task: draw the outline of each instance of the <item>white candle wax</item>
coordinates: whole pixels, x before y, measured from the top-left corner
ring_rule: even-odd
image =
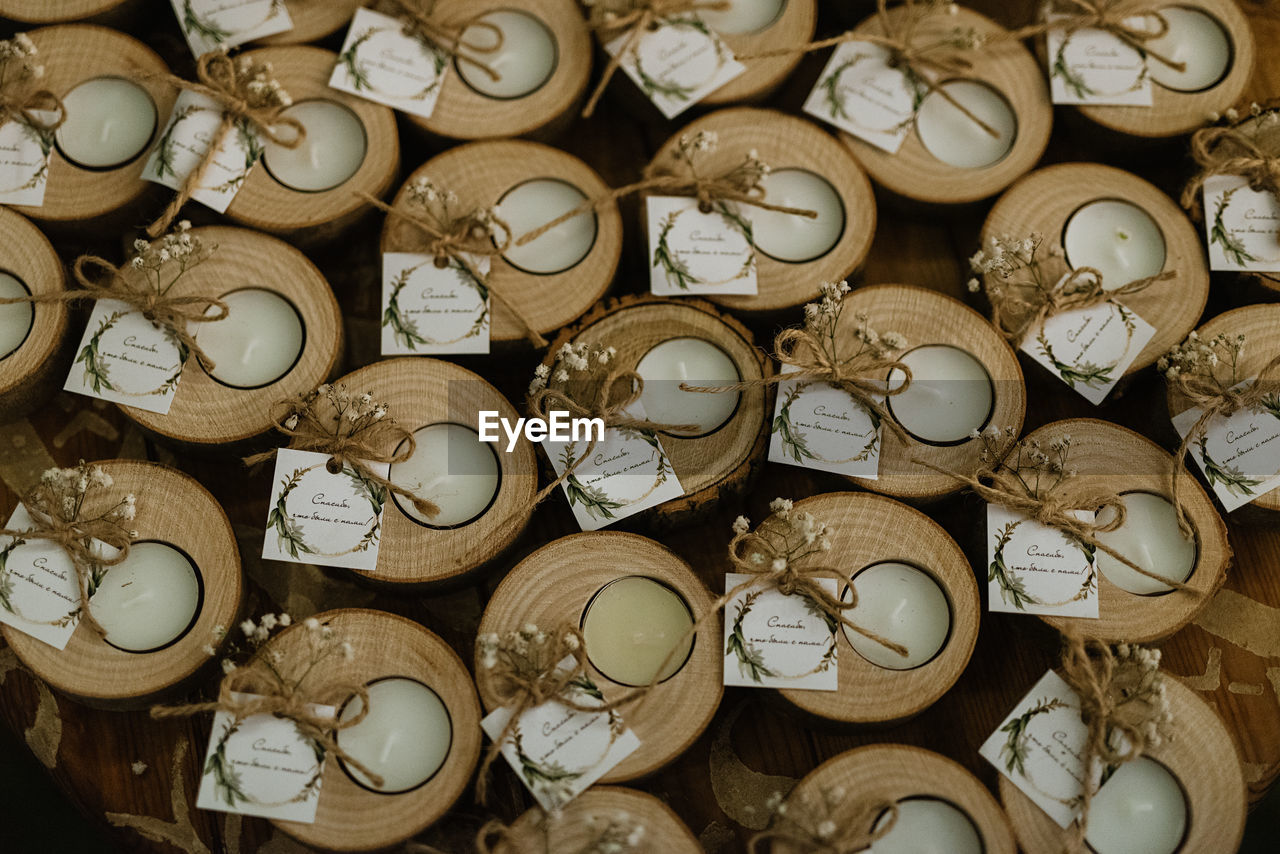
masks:
[[[158,119],[156,106],[147,91],[132,81],[116,77],[99,77],[84,81],[69,91],[63,98],[66,119],[56,132],[56,143],[67,160],[83,167],[99,169],[116,167],[132,160],[146,149],[153,136]]]
[[[937,91],[930,92],[922,101],[916,117],[916,130],[926,150],[939,160],[957,168],[981,168],[1000,162],[1013,146],[1017,131],[1017,118],[1008,102],[1001,94],[985,83],[969,80],[953,80],[940,85],[949,96],[996,132],[994,137]]]
[[[555,71],[558,59],[558,48],[554,35],[542,21],[526,12],[505,9],[487,12],[468,25],[462,35],[462,43],[475,46],[478,50],[470,51],[463,47],[456,64],[459,74],[473,89],[492,98],[513,99],[528,95],[542,87]],[[495,80],[478,65],[466,59],[469,55],[498,73],[499,79]]]
[[[25,341],[32,327],[34,316],[34,308],[32,303],[25,302],[5,305],[0,305],[0,360],[13,354]],[[22,282],[11,274],[0,272],[0,298],[17,298],[29,296],[29,291]]]
[[[560,224],[523,246],[514,245],[518,238],[576,208],[588,199],[579,188],[559,179],[540,178],[524,182],[508,190],[496,206],[498,215],[510,227],[513,240],[503,257],[512,265],[527,272],[542,274],[558,273],[571,268],[583,260],[594,247],[598,226],[595,213],[583,212]]]
[[[1159,226],[1145,210],[1129,202],[1115,199],[1101,199],[1084,205],[1072,214],[1065,226],[1063,242],[1067,262],[1074,268],[1091,267],[1101,272],[1104,290],[1113,290],[1131,282],[1160,273],[1164,266],[1166,254],[1165,240]]]
[[[140,542],[132,545],[125,562],[108,568],[90,602],[92,615],[104,629],[107,642],[121,649],[133,652],[145,652],[164,647],[184,634],[191,625],[200,605],[201,585],[195,567],[185,554],[172,546],[158,542]]]
[[[912,435],[927,443],[951,443],[967,439],[973,430],[982,428],[991,414],[994,403],[994,387],[983,364],[966,351],[947,345],[925,345],[909,351],[899,358],[913,373],[906,391],[887,397],[889,412]],[[901,370],[895,369],[889,374],[888,385],[891,390],[900,387],[905,377]]]
[[[697,392],[681,390],[680,385],[712,387],[740,382],[741,376],[733,360],[720,347],[702,339],[685,337],[666,340],[651,349],[638,361],[636,371],[644,381],[640,401],[647,419],[658,423],[698,425],[695,431],[671,431],[674,435],[695,436],[711,432],[731,418],[736,409],[740,392]]]
[[[848,619],[859,626],[906,647],[909,652],[905,657],[846,626],[843,630],[851,646],[863,657],[879,667],[894,670],[914,669],[932,660],[945,644],[950,630],[951,614],[947,596],[932,576],[912,566],[896,562],[884,562],[861,570],[852,578],[851,585],[857,595],[858,605],[844,612]],[[851,601],[850,591],[845,589],[844,600]]]
[[[1184,791],[1176,779],[1162,764],[1147,757],[1141,757],[1119,767],[1093,799],[1090,807],[1086,841],[1096,854],[1172,854],[1180,849],[1187,823],[1187,805]]]
[[[382,786],[376,786],[361,772],[350,766],[344,766],[351,776],[368,787],[387,794],[403,792],[413,789],[430,779],[444,763],[450,751],[452,739],[452,724],[447,708],[435,692],[416,680],[400,677],[377,680],[366,686],[369,696],[369,713],[359,724],[338,731],[337,742],[342,749],[383,779]],[[357,716],[363,708],[362,700],[356,696],[342,710],[340,721],[347,721]]]
[[[430,527],[452,527],[468,523],[484,513],[496,496],[500,483],[500,466],[492,445],[480,442],[478,433],[469,427],[454,423],[435,423],[414,431],[415,453],[406,461],[391,464],[389,479],[397,485],[409,489],[420,497],[434,502],[441,509],[437,516],[429,518],[417,511],[410,502],[398,496],[393,496],[398,507],[409,516]]]
[[[1201,10],[1169,4],[1158,10],[1169,26],[1167,33],[1144,44],[1149,50],[1176,62],[1183,62],[1186,68],[1179,70],[1149,56],[1147,62],[1149,74],[1154,82],[1174,91],[1193,92],[1209,88],[1219,82],[1227,72],[1232,62],[1232,45],[1229,37],[1219,22]],[[1157,24],[1153,20],[1145,26],[1153,31]]]
[[[826,179],[810,171],[794,168],[772,170],[761,182],[765,192],[764,200],[771,204],[817,212],[816,219],[748,206],[756,247],[770,257],[784,262],[804,263],[825,255],[839,242],[845,227],[845,208],[838,192]]]
[[[758,32],[772,25],[780,16],[788,0],[729,0],[728,9],[701,9],[698,14],[712,29],[719,33],[732,35]]]
[[[361,168],[367,149],[367,137],[363,124],[357,115],[344,105],[328,100],[309,100],[296,103],[280,112],[281,117],[297,119],[307,132],[297,147],[291,149],[269,141],[265,142],[264,164],[272,176],[283,185],[302,192],[320,192],[342,185]]]
[[[983,854],[984,850],[981,837],[967,814],[946,801],[928,797],[915,797],[899,801],[897,819],[887,834],[874,842],[870,849],[871,854]],[[886,812],[876,823],[876,829],[881,828],[889,819],[890,813]]]
[[[270,384],[287,374],[297,362],[304,346],[305,330],[298,312],[289,301],[275,292],[258,288],[246,288],[223,294],[220,298],[228,306],[228,316],[222,320],[196,325],[195,329],[197,341],[215,364],[210,374],[224,384],[238,388],[255,388]],[[209,314],[217,312],[211,308]]]
[[[1142,568],[1178,582],[1184,582],[1193,571],[1197,558],[1197,547],[1194,541],[1182,536],[1173,505],[1162,496],[1144,492],[1131,492],[1120,496],[1127,512],[1124,524],[1114,531],[1095,533],[1098,541],[1121,554]],[[1145,595],[1167,592],[1174,588],[1140,574],[1099,549],[1096,555],[1098,568],[1110,582],[1131,593]],[[1108,524],[1116,514],[1109,508],[1105,508],[1097,514],[1096,521],[1099,525]]]
[[[689,633],[693,625],[691,612],[681,595],[660,582],[644,576],[626,576],[610,583],[597,592],[588,605],[582,620],[582,630],[589,659],[595,668],[614,682],[635,686],[648,685],[659,672],[662,680],[669,678],[683,667],[694,640]]]

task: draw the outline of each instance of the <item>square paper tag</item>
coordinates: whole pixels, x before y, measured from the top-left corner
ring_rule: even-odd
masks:
[[[620,61],[620,67],[669,120],[745,71],[746,67],[735,59],[731,50],[715,32],[697,14],[687,13],[658,20],[656,28],[642,32]],[[612,56],[618,56],[633,33],[628,31],[605,45],[605,50]]]
[[[331,458],[328,454],[280,448],[276,455],[275,475],[262,558],[373,571],[376,567],[381,531],[381,517],[387,497],[385,488],[369,480],[348,464],[337,474],[331,474],[326,466]],[[389,474],[389,463],[369,463],[369,468],[384,478]]]
[[[221,121],[222,113],[215,102],[199,93],[184,89],[178,96],[168,124],[144,167],[141,177],[176,190],[180,189],[187,176],[203,158]],[[191,194],[192,198],[220,213],[224,213],[264,151],[262,142],[253,128],[242,122],[236,124],[225,136],[200,185]]]
[[[525,712],[502,745],[501,753],[539,804],[548,811],[560,808],[601,778],[638,748],[640,740],[615,711],[594,713],[574,710],[555,700],[549,700]],[[605,698],[589,677],[585,676],[571,684],[572,700],[579,705],[602,705]],[[492,740],[499,738],[511,717],[511,709],[501,706],[481,721],[481,727]],[[559,666],[570,667],[567,659]]]
[[[290,30],[293,26],[284,0],[170,0],[185,38],[193,54],[197,57],[214,50],[234,47],[256,39]]]
[[[314,823],[324,771],[325,755],[324,749],[299,733],[293,721],[268,714],[253,715],[237,723],[229,712],[216,712],[209,745],[205,759],[196,806],[201,809],[306,823]],[[319,717],[334,717],[334,707],[311,705],[310,710]],[[233,694],[234,700],[252,699],[253,695]]]
[[[108,299],[96,301],[69,375],[64,385],[65,390],[162,414],[169,411],[186,360],[187,354],[166,329],[155,324],[124,302]]]
[[[734,686],[832,691],[838,690],[837,649],[839,623],[826,614],[809,598],[802,595],[786,595],[771,587],[750,587],[736,595],[725,605],[724,685]],[[726,594],[753,577],[744,573],[727,573],[725,580]],[[818,583],[833,597],[839,596],[835,579],[819,579]]]
[[[429,118],[433,111],[448,70],[448,58],[423,39],[405,33],[403,20],[362,7],[357,9],[329,82],[330,86],[420,117]]]
[[[851,41],[840,45],[836,48],[803,106],[805,112],[891,154],[895,154],[910,131],[923,93],[922,87],[900,69],[889,66],[890,53],[886,48],[869,42]]]
[[[1107,31],[1093,28],[1081,28],[1068,35],[1062,27],[1048,30],[1046,39],[1052,102],[1056,104],[1091,104],[1152,106],[1151,84],[1145,55]],[[1130,18],[1125,21],[1140,26],[1142,18]]]
[[[42,205],[47,183],[49,159],[53,144],[53,137],[21,120],[0,123],[0,204],[38,206]]]
[[[656,295],[673,296],[696,294],[757,295],[757,267],[751,220],[748,214],[734,203],[718,202],[710,213],[700,211],[697,200],[689,197],[648,197],[647,202],[651,292]]]
[[[854,401],[847,392],[830,383],[786,380],[779,382],[767,460],[806,468],[871,479],[877,479],[881,446],[882,428],[878,417]],[[784,364],[784,373],[795,369]]]
[[[1110,301],[1097,306],[1072,310],[1049,317],[1035,334],[1027,336],[1020,348],[1095,406],[1102,402],[1154,335],[1156,329],[1130,309],[1117,302]]]
[[[1098,618],[1098,595],[1097,572],[1093,548],[1077,541],[1060,530],[994,504],[988,504],[987,512],[989,611],[1054,615],[1082,618]],[[1092,521],[1093,513],[1078,510],[1075,515],[1083,521]]]
[[[384,253],[383,258],[382,355],[490,353],[490,293],[485,282],[490,266],[490,258],[483,256],[468,256],[468,261],[481,278],[475,278],[461,262],[451,258],[445,268],[438,267],[433,256],[417,253]]]
[[[4,537],[0,539],[0,621],[60,650],[65,648],[80,621],[80,589],[74,564],[63,548],[47,540]],[[9,530],[29,530],[34,523],[25,506],[19,503],[6,525]]]
[[[1280,272],[1280,200],[1272,192],[1251,190],[1245,178],[1229,175],[1219,175],[1208,177],[1203,186],[1203,207],[1211,270],[1269,272]]]
[[[1209,421],[1203,437],[1190,445],[1190,452],[1226,510],[1231,512],[1280,486],[1280,391],[1264,399],[1260,408],[1239,411],[1228,417],[1215,417]],[[1199,408],[1192,408],[1171,419],[1180,437],[1185,437],[1203,413]],[[1236,385],[1237,389],[1252,380]]]

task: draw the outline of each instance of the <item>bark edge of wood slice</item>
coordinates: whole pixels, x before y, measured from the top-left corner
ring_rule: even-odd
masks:
[[[548,851],[585,851],[600,831],[591,824],[611,815],[615,820],[625,815],[627,824],[643,827],[643,845],[650,850],[664,854],[701,854],[703,850],[696,837],[667,804],[647,792],[623,787],[595,785],[579,795],[563,807],[558,818],[551,818],[538,807],[529,810],[519,816],[498,839],[492,854],[520,854],[541,849],[536,846],[545,844]]]
[[[68,342],[68,306],[62,302],[32,303],[31,325],[26,336],[16,349],[0,359],[0,411],[7,422],[27,414],[57,392],[65,378],[66,360],[57,357]],[[36,226],[16,211],[0,206],[0,269],[21,281],[32,295],[52,294],[64,290],[66,284],[63,264],[52,244]]]

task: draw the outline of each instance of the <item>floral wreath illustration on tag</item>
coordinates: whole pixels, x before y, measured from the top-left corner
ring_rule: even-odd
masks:
[[[696,207],[695,205],[675,210],[662,219],[651,267],[661,267],[668,283],[681,290],[688,290],[690,285],[709,286],[724,286],[748,277],[757,267],[757,263],[752,224],[733,207],[721,200],[715,203],[710,213],[716,214],[733,230],[739,232],[746,240],[747,250],[744,262],[733,276],[717,281],[711,281],[697,276],[669,245],[670,235],[682,214]]]
[[[40,162],[32,173],[22,184],[7,188],[0,188],[0,194],[14,193],[36,188],[47,180],[48,174],[50,154],[53,146],[53,135],[44,133],[20,118],[13,122],[22,133],[38,145],[41,153]]]
[[[1114,91],[1100,91],[1092,88],[1082,76],[1073,71],[1071,63],[1067,60],[1066,51],[1075,33],[1064,31],[1062,40],[1056,52],[1050,71],[1050,78],[1058,77],[1077,99],[1084,101],[1090,98],[1114,98],[1138,91],[1146,82],[1149,76],[1149,70],[1146,60],[1146,53],[1140,49],[1134,48],[1141,60],[1139,73],[1131,84]]]
[[[297,803],[304,803],[318,795],[324,767],[325,750],[319,743],[299,733],[299,735],[314,751],[316,763],[307,780],[296,794],[284,800],[269,802],[260,800],[244,790],[244,782],[226,753],[228,742],[239,730],[244,720],[230,720],[225,723],[223,731],[203,768],[203,775],[211,775],[216,797],[234,810],[239,802],[266,808],[278,808]]]
[[[408,94],[388,91],[378,86],[372,78],[367,65],[359,54],[362,47],[378,34],[398,32],[398,28],[387,26],[371,26],[360,33],[338,57],[338,63],[344,66],[355,90],[371,92],[384,97],[414,101],[424,100],[441,87],[448,57],[432,47],[430,43],[421,38],[415,39],[419,44],[425,57],[430,63],[434,73],[432,80],[422,89]]]
[[[808,596],[800,594],[810,615],[822,618],[830,633],[830,640],[818,663],[805,672],[793,674],[780,673],[765,665],[763,653],[746,638],[743,629],[744,620],[751,611],[755,602],[766,590],[757,590],[746,595],[737,603],[733,625],[725,649],[724,655],[734,654],[737,659],[740,673],[755,682],[762,682],[763,678],[782,679],[800,679],[828,671],[837,658],[837,632],[839,621],[821,608]]]
[[[1220,196],[1215,207],[1209,241],[1210,245],[1216,244],[1220,246],[1225,256],[1238,267],[1245,267],[1251,263],[1262,263],[1269,264],[1280,263],[1280,255],[1261,258],[1249,251],[1239,233],[1238,229],[1228,228],[1225,224],[1225,214],[1231,202],[1231,197],[1242,187],[1232,187]]]
[[[414,321],[405,315],[399,304],[400,294],[409,283],[414,273],[423,267],[437,262],[432,259],[402,270],[391,283],[391,290],[381,324],[382,328],[390,328],[395,339],[411,350],[421,346],[445,346],[457,343],[481,334],[488,325],[490,312],[489,301],[489,289],[487,283],[472,273],[468,266],[450,256],[447,267],[459,272],[462,283],[475,291],[479,299],[479,309],[469,329],[464,333],[452,339],[438,340],[425,336]]]
[[[308,473],[319,468],[327,469],[328,461],[299,468],[282,481],[282,489],[267,519],[267,529],[275,529],[279,550],[295,559],[307,554],[325,558],[334,558],[365,551],[379,542],[381,526],[381,513],[386,500],[386,488],[370,480],[359,470],[350,466],[344,466],[340,473],[351,480],[358,496],[369,502],[372,517],[369,527],[354,546],[340,552],[328,553],[320,551],[307,542],[301,526],[294,520],[287,507],[288,498]]]
[[[0,551],[0,607],[29,624],[64,628],[77,621],[81,615],[82,605],[76,604],[64,615],[54,620],[35,620],[24,614],[12,600],[14,593],[12,573],[8,566],[8,561],[13,551],[28,541],[17,536]],[[106,573],[106,568],[95,565],[88,579],[88,598],[93,596]]]
[[[988,573],[988,582],[996,581],[999,586],[1001,600],[1022,612],[1027,604],[1053,608],[1060,607],[1085,599],[1097,589],[1097,570],[1095,562],[1096,547],[1070,536],[1066,537],[1070,545],[1078,549],[1085,557],[1088,567],[1085,578],[1077,592],[1070,598],[1054,602],[1044,601],[1027,592],[1022,579],[1005,561],[1004,551],[1017,529],[1026,519],[1009,521],[1000,531]]]
[[[1124,360],[1128,354],[1136,332],[1135,313],[1116,300],[1107,300],[1104,304],[1115,308],[1125,328],[1125,345],[1118,358],[1106,365],[1099,365],[1086,361],[1071,363],[1064,362],[1057,358],[1045,333],[1043,323],[1037,333],[1036,341],[1045,357],[1052,365],[1054,370],[1069,387],[1074,388],[1078,382],[1087,387],[1102,388],[1118,380],[1111,374]]]
[[[690,82],[671,79],[670,75],[655,78],[644,68],[638,49],[633,48],[633,67],[641,89],[649,99],[664,98],[680,103],[688,101],[696,91],[714,80],[730,59],[725,46],[706,23],[695,15],[668,18],[658,21],[655,32],[670,28],[688,31],[699,34],[709,42],[715,53],[715,62],[713,68],[703,79]]]
[[[243,168],[221,184],[210,187],[202,187],[198,189],[220,194],[230,193],[238,190],[265,151],[264,145],[247,119],[239,119],[235,123],[238,141],[245,154],[245,162]],[[196,113],[203,111],[216,112],[215,109],[189,103],[173,116],[168,127],[159,141],[154,155],[156,159],[155,173],[157,178],[172,177],[175,181],[180,179],[174,167],[174,149],[177,144],[175,137],[177,129],[182,123]],[[209,141],[212,146],[215,141]]]
[[[823,90],[824,98],[830,117],[834,120],[840,120],[869,133],[884,134],[895,133],[914,123],[920,106],[923,101],[926,88],[909,66],[892,70],[899,74],[910,88],[912,96],[910,115],[906,118],[884,127],[869,125],[862,121],[856,112],[850,112],[844,99],[839,96],[839,83],[842,76],[854,68],[860,61],[879,58],[866,54],[858,54],[852,58],[844,61],[818,82],[817,87]]]
[[[667,481],[668,475],[672,473],[672,467],[662,448],[657,434],[651,431],[624,427],[618,429],[622,434],[643,440],[653,448],[652,461],[656,461],[657,467],[653,483],[640,495],[628,501],[618,501],[610,497],[606,491],[596,486],[584,484],[574,472],[570,472],[565,481],[564,486],[570,505],[581,504],[592,518],[609,519],[617,518],[614,512],[644,501]],[[561,451],[561,460],[565,470],[571,469],[576,461],[573,444],[569,444]]]
[[[879,414],[857,405],[871,420],[871,437],[867,443],[852,456],[842,459],[829,459],[819,454],[809,447],[805,434],[795,428],[791,420],[790,408],[809,385],[814,383],[802,382],[796,384],[787,394],[771,427],[771,434],[778,433],[783,453],[791,457],[800,465],[806,458],[823,463],[838,465],[861,462],[867,459],[879,449],[881,421]],[[833,388],[838,388],[828,383]]]
[[[194,10],[194,0],[184,0],[180,22],[184,34],[196,36],[215,45],[219,45],[239,34],[251,32],[263,26],[286,9],[284,0],[268,0],[266,14],[256,22],[233,31],[227,29]]]
[[[1083,798],[1083,789],[1086,783],[1064,768],[1066,772],[1081,785],[1082,793],[1068,798],[1047,791],[1039,785],[1026,768],[1030,723],[1042,715],[1047,715],[1058,710],[1071,710],[1079,714],[1079,707],[1059,698],[1042,699],[1029,709],[1000,728],[1000,732],[1008,733],[1005,743],[1000,747],[1000,757],[1004,760],[1006,773],[1020,777],[1027,785],[1045,798],[1061,804],[1073,810],[1079,809]],[[1095,790],[1100,789],[1114,773],[1118,766],[1106,765],[1103,769]],[[1086,768],[1083,772],[1088,776],[1092,776]]]
[[[156,388],[146,391],[133,391],[122,388],[111,380],[108,365],[104,362],[100,352],[102,336],[117,324],[127,314],[138,313],[131,310],[117,310],[104,318],[98,328],[78,354],[73,364],[83,364],[83,383],[98,395],[104,390],[125,396],[146,397],[169,394],[175,390],[184,369],[189,353],[188,348],[173,333],[168,327],[152,324],[156,329],[161,331],[165,338],[177,348],[178,358],[177,368]]]

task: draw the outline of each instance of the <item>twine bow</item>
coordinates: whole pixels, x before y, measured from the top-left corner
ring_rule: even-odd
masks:
[[[1171,27],[1160,10],[1167,4],[1146,2],[1142,0],[1057,0],[1057,8],[1068,7],[1067,17],[1032,25],[1013,32],[1011,37],[1024,38],[1043,34],[1051,30],[1062,29],[1069,35],[1080,29],[1095,29],[1105,31],[1140,53],[1153,58],[1170,68],[1179,71],[1185,70],[1186,64],[1171,58],[1152,48],[1149,43],[1166,35]],[[1150,30],[1128,22],[1136,17],[1155,22],[1155,30]]]
[[[443,24],[434,17],[436,0],[387,0],[396,8],[398,16],[404,20],[406,35],[416,36],[430,44],[439,52],[451,58],[458,58],[477,67],[495,82],[501,80],[501,74],[490,65],[466,54],[496,53],[504,45],[505,35],[501,28],[493,23],[474,19],[462,25],[454,26]],[[493,44],[478,44],[464,40],[465,31],[473,27],[486,30],[494,35]]]
[[[889,800],[855,804],[850,815],[836,819],[826,819],[818,823],[813,816],[800,817],[792,810],[778,816],[770,827],[755,834],[750,838],[747,848],[748,854],[765,854],[778,842],[785,843],[789,851],[797,851],[801,854],[862,854],[892,831],[898,819],[899,811],[897,803]],[[881,816],[887,816],[883,822]]]
[[[1196,131],[1191,137],[1191,155],[1201,170],[1187,183],[1180,200],[1183,207],[1198,215],[1201,207],[1201,192],[1206,181],[1215,175],[1233,175],[1245,178],[1253,191],[1269,192],[1280,198],[1280,149],[1271,149],[1236,127],[1207,127]]]
[[[1030,290],[1030,296],[1023,296],[1006,288],[988,289],[987,293],[991,304],[991,321],[1004,337],[1016,347],[1034,330],[1038,329],[1051,317],[1071,311],[1095,307],[1122,297],[1142,292],[1155,283],[1171,280],[1177,276],[1176,271],[1167,270],[1153,276],[1138,279],[1111,290],[1104,289],[1101,272],[1092,267],[1078,267],[1063,275],[1053,287]]]
[[[22,122],[46,136],[57,130],[65,122],[66,110],[62,100],[49,89],[35,89],[32,84],[33,78],[19,76],[6,80],[0,75],[0,127],[11,121]],[[48,119],[39,113],[56,112],[56,118]]]

